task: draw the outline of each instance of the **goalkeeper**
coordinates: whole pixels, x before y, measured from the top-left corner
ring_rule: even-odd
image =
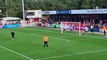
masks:
[[[48,48],[48,36],[46,34],[43,38],[44,42],[44,47],[47,46]]]

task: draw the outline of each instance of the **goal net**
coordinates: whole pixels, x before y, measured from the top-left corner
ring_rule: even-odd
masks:
[[[61,33],[63,33],[63,31],[75,31],[79,32],[79,35],[81,35],[81,31],[85,29],[86,25],[84,24],[79,23],[81,22],[61,22],[60,29],[61,27]]]

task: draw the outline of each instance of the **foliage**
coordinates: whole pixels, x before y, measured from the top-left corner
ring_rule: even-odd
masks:
[[[81,9],[92,9],[96,7],[97,6],[100,8],[107,8],[107,2],[106,4],[107,0],[25,0],[25,10],[39,10],[37,9],[46,10],[66,10]],[[10,16],[14,16],[21,17],[22,15],[22,0],[7,0],[7,7],[6,4],[6,0],[0,0],[0,9],[2,10],[2,14],[0,15],[5,16],[6,16],[6,7],[7,9],[9,17]]]

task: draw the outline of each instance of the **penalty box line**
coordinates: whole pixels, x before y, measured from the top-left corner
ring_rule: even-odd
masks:
[[[33,60],[33,59],[27,56],[22,54],[10,49],[0,45],[0,47],[8,51],[18,55],[23,57],[29,60]]]
[[[42,60],[51,59],[64,57],[71,56],[81,55],[86,54],[97,53],[107,51],[107,49],[102,50],[94,51],[83,52],[71,54],[65,55],[56,56],[43,58],[37,59],[35,60]]]
[[[71,40],[60,38],[53,37],[49,36],[51,38],[60,40],[67,41],[67,42],[71,41]],[[39,36],[43,36],[45,35],[37,34],[31,33],[30,34]]]

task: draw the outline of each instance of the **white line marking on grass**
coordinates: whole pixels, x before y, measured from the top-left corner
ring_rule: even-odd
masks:
[[[60,40],[58,39],[65,41],[71,41],[67,39],[58,38],[52,37],[50,37],[56,39]]]
[[[65,55],[56,56],[43,58],[37,59],[35,60],[42,60],[51,59],[63,57],[72,56],[78,55],[87,54],[95,53],[107,51],[107,49],[102,50],[95,51],[83,52],[77,53]]]
[[[100,37],[96,37],[93,35],[94,36],[89,36],[81,35],[84,37],[96,38],[101,39],[107,39],[107,38]],[[59,32],[46,30],[38,30],[37,28],[36,30],[41,31],[42,31],[54,33],[61,33]],[[72,33],[71,34],[65,33],[63,34],[69,35],[73,35],[78,36],[80,35],[76,35]],[[27,29],[28,30],[34,30],[36,29]],[[58,29],[57,31],[59,31]]]
[[[89,37],[101,39],[105,39],[107,38],[99,37],[91,36],[87,36],[81,35],[84,37]],[[59,32],[46,30],[39,30],[37,31],[42,31],[54,33],[61,33]],[[67,35],[73,35],[78,36],[80,35],[76,35],[71,33],[72,34],[64,33]],[[32,30],[34,29],[29,29]],[[37,29],[36,28],[36,30],[37,30]],[[58,31],[59,31],[59,30],[58,29]]]
[[[33,60],[33,59],[29,57],[24,55],[12,50],[0,45],[0,47],[6,50],[16,54],[25,58],[29,60]]]
[[[48,36],[51,38],[61,40],[69,42],[71,40],[59,38]],[[31,33],[32,35],[43,36],[45,35],[42,35]]]

